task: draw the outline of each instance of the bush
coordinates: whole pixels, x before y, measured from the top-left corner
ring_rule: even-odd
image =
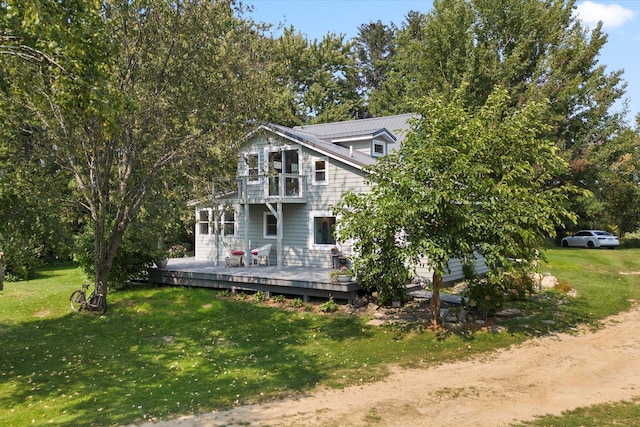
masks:
[[[120,289],[127,286],[131,279],[146,275],[148,267],[164,257],[157,248],[156,240],[143,233],[130,232],[125,234],[116,254],[109,277],[108,288],[113,289]],[[84,233],[76,237],[76,257],[82,269],[91,280],[95,280],[94,259],[94,234],[92,229],[87,228]]]
[[[501,285],[499,281],[488,278],[480,280],[474,280],[470,282],[467,291],[468,303],[471,308],[487,312],[488,314],[492,315],[502,307],[504,299],[504,293]]]
[[[263,302],[268,300],[269,298],[268,294],[265,292],[260,290],[256,292],[253,297],[255,302]]]
[[[294,308],[300,308],[304,306],[303,300],[299,298],[295,298],[290,302],[290,306]]]
[[[186,256],[187,254],[187,247],[183,245],[179,244],[175,244],[168,249],[168,257],[171,258],[181,258]]]
[[[516,272],[514,273],[508,273],[503,275],[500,282],[502,286],[503,291],[510,300],[522,300],[534,292],[535,288],[535,283],[533,278],[528,274],[524,272]]]
[[[332,297],[330,297],[330,299],[326,302],[320,305],[318,308],[319,311],[328,313],[337,311],[339,307],[337,303],[336,304]]]

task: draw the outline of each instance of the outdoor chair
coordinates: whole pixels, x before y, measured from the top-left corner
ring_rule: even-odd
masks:
[[[267,265],[270,265],[269,255],[271,250],[272,244],[266,244],[258,248],[251,250],[252,258],[252,264],[260,265],[260,261],[263,257],[265,260]]]

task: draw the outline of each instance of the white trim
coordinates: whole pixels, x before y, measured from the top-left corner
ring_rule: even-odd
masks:
[[[332,217],[336,219],[336,226],[337,224],[337,216],[330,210],[313,210],[309,212],[309,224],[308,245],[310,249],[321,250],[329,250],[337,245],[337,240],[336,243],[320,244],[315,244],[315,218],[320,217]]]

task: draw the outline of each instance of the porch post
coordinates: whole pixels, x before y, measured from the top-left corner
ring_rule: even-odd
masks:
[[[283,206],[281,201],[279,198],[277,206],[277,263],[277,267],[280,268],[282,267],[282,249],[283,227]]]
[[[244,201],[243,209],[244,219],[244,254],[245,252],[244,261],[244,266],[248,267],[251,261],[252,257],[249,238],[249,204],[247,198],[245,194]]]

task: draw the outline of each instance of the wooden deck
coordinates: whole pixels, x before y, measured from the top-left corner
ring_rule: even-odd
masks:
[[[272,266],[233,267],[215,266],[212,261],[200,261],[193,258],[174,258],[168,260],[167,267],[149,269],[149,282],[154,284],[222,289],[227,289],[233,292],[246,291],[256,292],[261,291],[271,294],[289,295],[302,297],[305,302],[311,297],[330,298],[345,300],[349,303],[353,302],[359,288],[354,281],[346,284],[338,283],[331,283],[328,276],[332,269],[324,268],[298,267],[283,267],[279,268]]]

